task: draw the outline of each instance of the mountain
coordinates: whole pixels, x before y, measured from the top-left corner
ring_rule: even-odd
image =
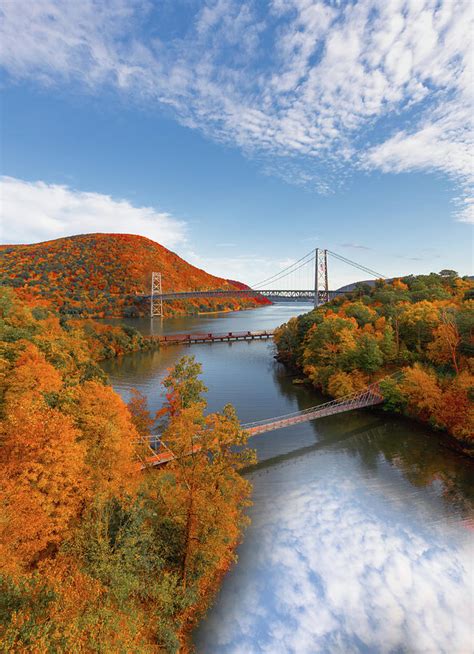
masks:
[[[162,273],[163,291],[186,291],[199,289],[246,288],[243,284],[219,278],[191,265],[172,251],[145,237],[125,234],[85,234],[29,245],[0,245],[0,284],[16,287],[18,295],[26,299],[42,300],[56,307],[63,313],[97,317],[147,315],[149,310],[149,301],[138,296],[150,293],[151,275],[153,271]],[[165,313],[169,315],[256,306],[267,301],[251,299],[200,298],[183,302],[165,303]]]
[[[374,279],[371,279],[367,280],[363,280],[351,283],[343,286],[337,289],[338,291],[349,292],[353,291],[358,285],[367,285],[371,287],[375,286],[375,281]],[[388,280],[386,281],[392,281],[390,280],[386,279]]]

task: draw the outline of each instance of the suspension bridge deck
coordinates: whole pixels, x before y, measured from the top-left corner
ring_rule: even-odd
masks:
[[[367,388],[364,392],[339,400],[333,400],[327,403],[296,413],[247,424],[242,425],[243,429],[252,436],[297,424],[353,410],[377,405],[383,402],[383,397],[376,386]]]
[[[380,391],[379,384],[375,382],[362,391],[351,394],[339,399],[334,400],[294,413],[242,425],[242,427],[250,436],[254,436],[304,422],[312,421],[317,419],[358,409],[374,406],[382,403],[384,399]],[[176,458],[171,450],[166,449],[147,458],[141,466],[143,468],[160,466],[170,462]],[[196,442],[192,449],[188,454],[189,456],[199,452],[203,448]]]
[[[211,342],[226,342],[239,341],[264,340],[272,338],[274,334],[274,330],[260,330],[258,331],[246,331],[218,333],[187,333],[150,336],[148,338],[162,345],[191,344]]]
[[[163,301],[182,300],[213,297],[220,298],[249,297],[256,298],[260,297],[272,301],[278,301],[305,300],[314,302],[316,294],[314,290],[308,289],[291,289],[287,290],[281,289],[266,290],[254,289],[215,289],[188,291],[182,291],[158,293],[153,294],[154,299]],[[330,299],[344,293],[346,291],[332,290],[320,291],[320,293],[327,293]],[[149,299],[153,296],[149,294],[137,294],[138,298]]]
[[[151,296],[146,293],[138,293],[137,298],[149,298],[151,303],[150,310],[151,316],[163,316],[163,302],[182,301],[204,298],[224,298],[243,297],[268,300],[272,302],[285,301],[308,301],[318,306],[327,302],[341,294],[346,294],[346,289],[331,290],[329,286],[328,269],[328,255],[357,269],[377,278],[384,277],[367,267],[352,261],[334,252],[320,248],[316,248],[285,268],[253,285],[253,287],[241,288],[242,284],[227,282],[226,288],[206,288],[183,290],[163,289],[161,272],[152,272]]]

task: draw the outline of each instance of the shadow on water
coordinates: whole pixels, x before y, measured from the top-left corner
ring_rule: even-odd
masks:
[[[242,470],[244,474],[271,467],[295,459],[299,458],[316,451],[332,447],[343,443],[359,434],[366,436],[371,430],[368,432],[366,426],[350,430],[338,436],[331,434],[329,438],[320,440],[311,445],[298,448],[289,452],[271,457],[260,461],[256,464]],[[380,425],[384,425],[381,421]],[[250,446],[253,444],[250,441]]]

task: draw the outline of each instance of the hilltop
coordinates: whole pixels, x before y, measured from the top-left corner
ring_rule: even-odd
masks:
[[[163,274],[163,290],[187,291],[203,288],[246,288],[243,284],[216,277],[190,264],[173,252],[146,237],[124,234],[87,234],[58,239],[30,245],[0,245],[0,284],[14,287],[20,297],[26,300],[42,301],[55,307],[62,313],[99,317],[147,315],[149,308],[148,300],[141,299],[139,294],[149,294],[151,274],[154,270]],[[230,299],[221,298],[215,299],[200,298],[166,305],[164,310],[168,315],[216,310],[235,309],[254,306],[263,301],[242,298]]]

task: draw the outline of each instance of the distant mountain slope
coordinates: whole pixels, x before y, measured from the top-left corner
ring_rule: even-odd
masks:
[[[146,315],[149,309],[148,301],[136,297],[141,294],[150,292],[151,274],[154,270],[163,274],[163,291],[170,290],[183,291],[204,288],[243,288],[242,284],[215,277],[193,266],[165,247],[145,237],[123,234],[87,234],[58,239],[31,245],[0,245],[0,284],[14,286],[20,295],[26,298],[46,300],[56,306],[64,313],[99,316]],[[202,299],[184,302],[167,303],[165,309],[169,315],[180,313],[255,306],[256,300],[232,299]]]
[[[367,280],[362,280],[348,284],[337,289],[338,291],[349,292],[353,291],[359,285],[367,285],[371,287],[374,287],[376,283],[376,279],[369,279]],[[467,275],[463,279],[474,280],[474,276]],[[394,278],[385,278],[385,282],[389,283],[393,281]]]
[[[357,285],[367,285],[371,287],[375,286],[375,282],[376,283],[374,279],[371,279],[367,280],[363,280],[351,283],[343,286],[337,289],[339,291],[349,292],[354,290],[355,289]],[[388,279],[387,279],[387,281],[392,281]]]

